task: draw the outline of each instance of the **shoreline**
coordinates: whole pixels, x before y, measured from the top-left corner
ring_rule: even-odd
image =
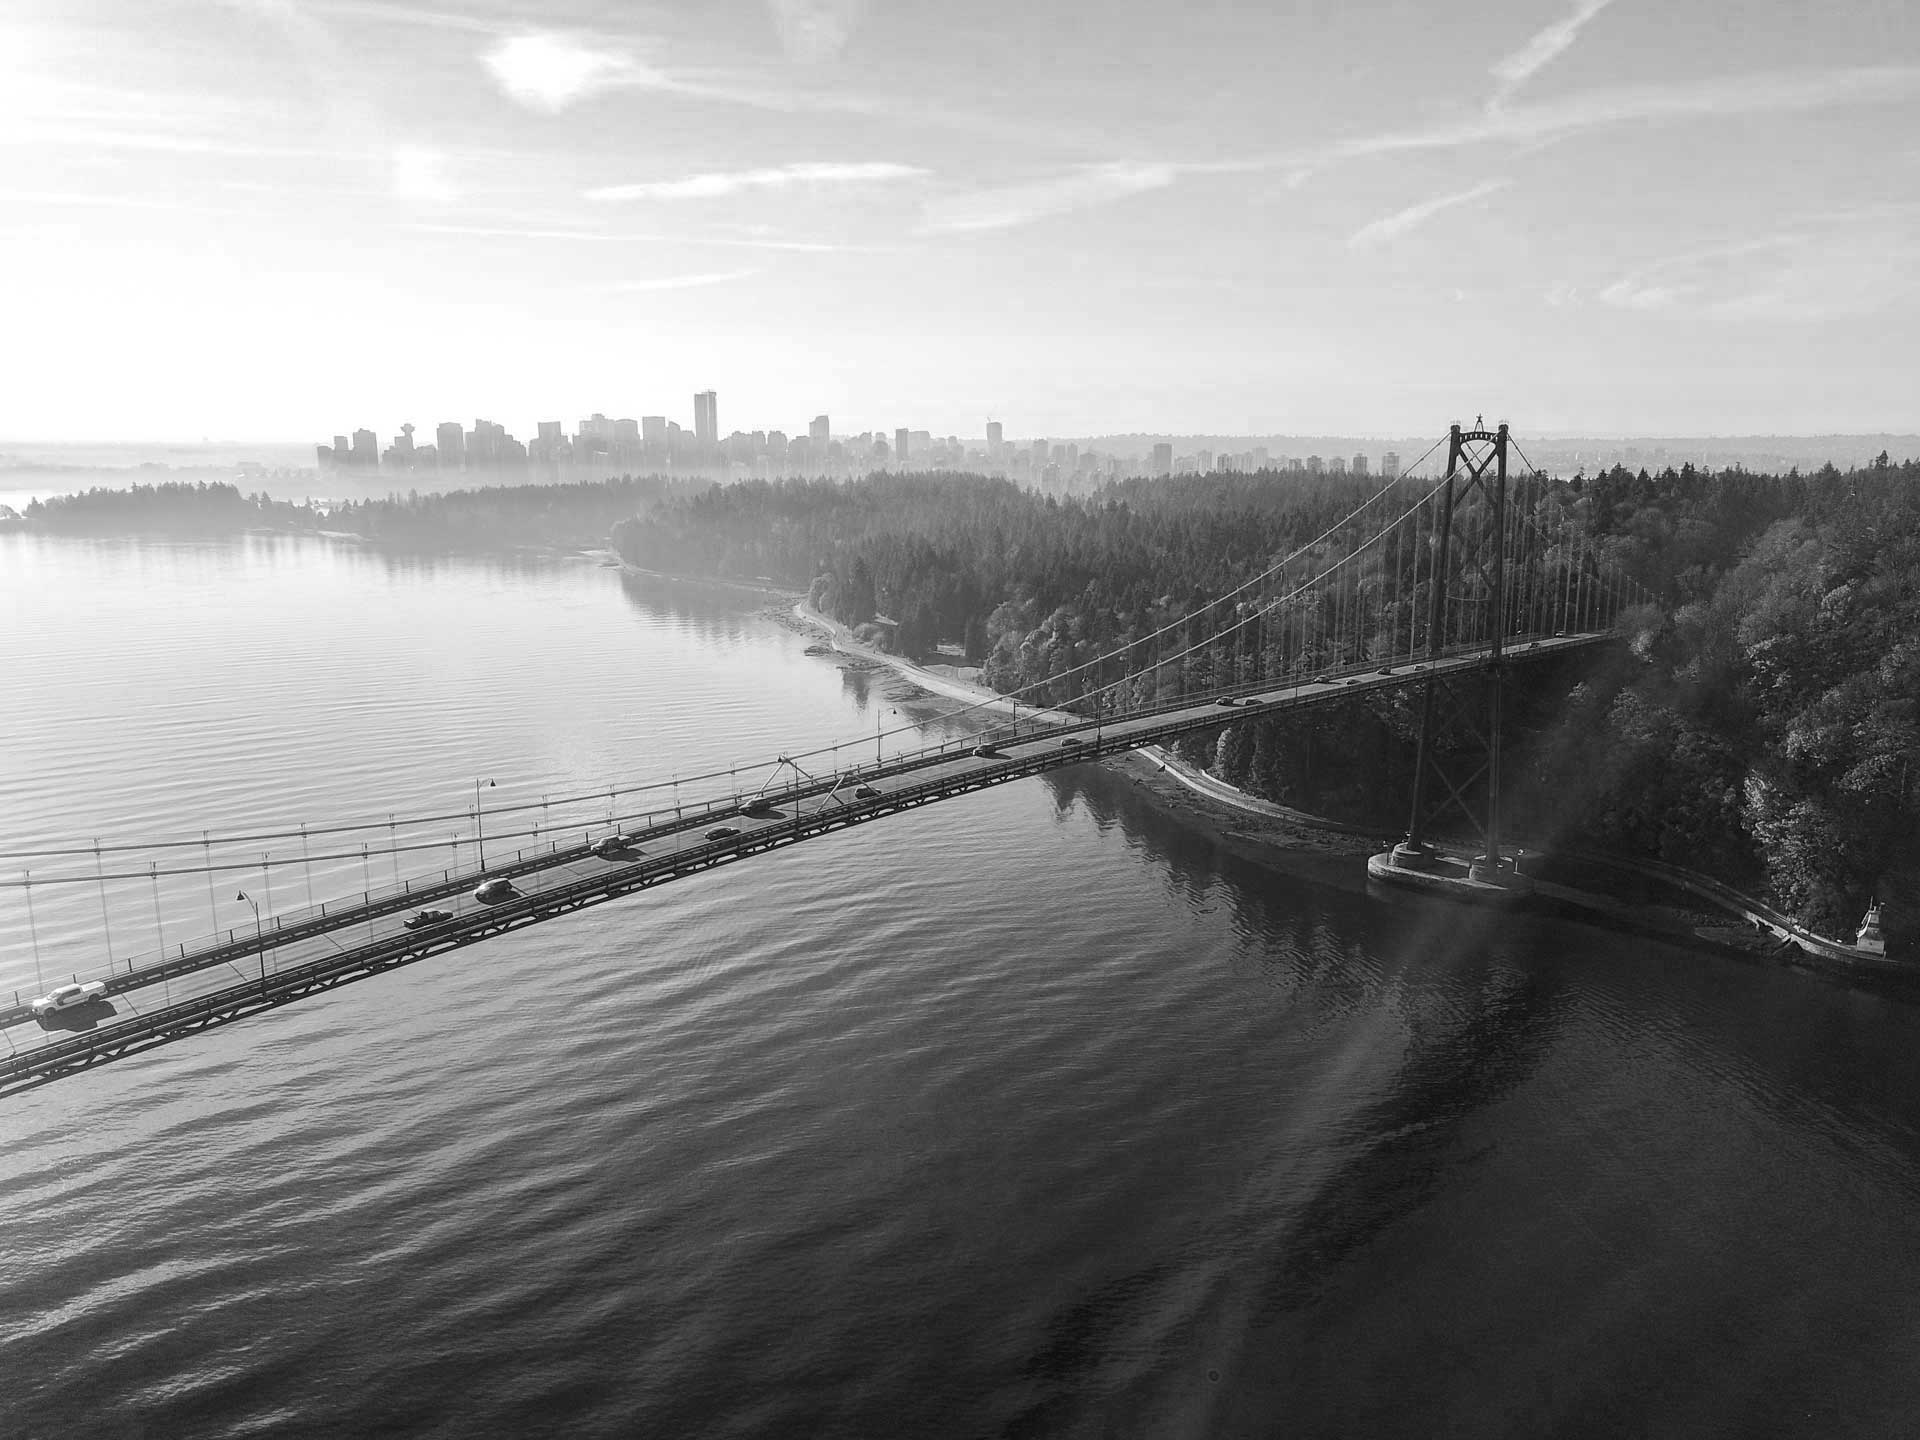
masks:
[[[1360,888],[1365,882],[1364,861],[1382,842],[1376,832],[1267,802],[1199,774],[1156,745],[1097,762],[1129,780],[1152,804],[1237,857],[1292,873],[1304,871],[1316,879]],[[791,609],[801,631],[819,637],[840,654],[885,670],[933,695],[964,702],[967,708],[1011,715],[1012,700],[975,683],[934,673],[912,662],[858,641],[845,626],[818,612],[802,598]],[[1027,706],[1020,711],[1069,723],[1077,717]],[[1329,861],[1341,861],[1338,874],[1329,873]]]
[[[1394,846],[1398,837],[1262,800],[1190,766],[1156,745],[1098,762],[1127,777],[1153,806],[1237,857],[1272,869],[1349,889],[1378,890],[1387,885],[1368,873],[1369,858]],[[1766,908],[1748,897],[1718,898],[1705,889],[1724,889],[1708,878],[1683,877],[1680,882],[1720,913],[1713,915],[1662,904],[1634,903],[1561,883],[1542,885],[1531,911],[1745,960],[1794,964],[1831,978],[1881,980],[1919,974],[1893,959],[1855,965],[1805,946],[1769,925],[1754,931],[1752,910]],[[1002,715],[1011,713],[1012,701],[975,683],[940,674],[855,639],[847,627],[815,610],[803,597],[791,609],[797,631],[822,638],[835,652],[889,673],[929,693]],[[1075,718],[1050,711],[1029,711],[1066,721]],[[1448,895],[1434,898],[1452,906],[1462,902]],[[1637,862],[1613,859],[1606,862],[1630,867]]]

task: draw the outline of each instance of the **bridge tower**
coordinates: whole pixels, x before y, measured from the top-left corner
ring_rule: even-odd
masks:
[[[1429,673],[1424,686],[1408,835],[1392,852],[1395,866],[1422,870],[1436,863],[1428,832],[1443,812],[1456,807],[1480,833],[1485,846],[1469,870],[1472,880],[1499,885],[1513,883],[1512,862],[1501,854],[1501,733],[1508,518],[1508,426],[1503,421],[1493,430],[1452,425],[1436,533],[1427,630]],[[1441,765],[1435,741],[1439,718],[1438,701],[1445,694],[1480,742],[1478,768],[1457,783]],[[1489,645],[1481,704],[1454,693],[1445,677],[1432,673],[1451,642]],[[1485,808],[1476,814],[1470,790],[1484,778],[1486,790]],[[1450,612],[1450,592],[1457,584],[1460,592]],[[1433,801],[1437,788],[1447,793]],[[1475,722],[1477,709],[1485,728]]]

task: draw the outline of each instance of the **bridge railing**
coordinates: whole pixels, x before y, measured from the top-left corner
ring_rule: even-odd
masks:
[[[514,876],[590,858],[594,838],[617,832],[637,832],[642,840],[706,826],[739,812],[747,796],[730,791],[694,797],[670,809],[620,812],[568,830],[581,838],[568,842],[545,829],[545,845],[506,847],[527,833],[510,831],[491,840],[497,857],[493,864],[443,867],[438,873],[405,877],[399,883],[334,893],[316,904],[266,913],[259,929],[241,924],[175,944],[165,951],[146,950],[64,974],[105,983],[110,995],[225,963],[261,964],[272,974],[284,961],[281,951],[361,923],[371,924],[404,909],[458,896],[489,876]],[[900,774],[948,761],[981,745],[1017,745],[1041,736],[1064,737],[1118,723],[1150,720],[1223,699],[1240,699],[1254,694],[1299,692],[1323,674],[1340,681],[1371,675],[1377,668],[1369,661],[1341,668],[1297,667],[1293,675],[1246,680],[1229,677],[1225,683],[1178,694],[1156,703],[1088,714],[1078,710],[1084,700],[1033,710],[974,735],[957,736],[830,771],[757,792],[770,805],[781,806],[856,786],[865,777]],[[14,1005],[0,1008],[0,1026],[16,1023],[30,1012],[25,997],[16,992]],[[1481,653],[1486,646],[1449,645],[1443,660]],[[1225,715],[1210,723],[1231,723]]]

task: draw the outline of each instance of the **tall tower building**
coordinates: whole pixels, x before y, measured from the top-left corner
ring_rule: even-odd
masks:
[[[717,405],[716,391],[697,392],[694,397],[695,438],[700,445],[710,447],[718,444]]]
[[[1157,442],[1152,448],[1152,472],[1155,476],[1164,477],[1172,475],[1173,447],[1170,442]]]
[[[822,414],[814,418],[809,427],[809,438],[816,451],[816,456],[830,443],[831,437],[829,415]]]
[[[377,436],[369,429],[362,428],[354,432],[352,439],[352,455],[354,465],[370,468],[378,468],[379,454]]]
[[[1352,458],[1350,468],[1352,474],[1363,477],[1369,475],[1369,457],[1363,453],[1356,453]]]
[[[1396,452],[1389,451],[1384,453],[1381,459],[1381,478],[1389,480],[1398,478],[1400,467],[1400,458]]]
[[[905,426],[895,430],[895,469],[905,470],[910,454],[910,432]]]
[[[989,459],[995,460],[999,458],[1003,443],[1003,427],[1001,422],[989,420],[986,425],[986,440]]]
[[[443,422],[436,427],[436,443],[441,467],[447,469],[464,469],[465,459],[464,430],[459,422]]]

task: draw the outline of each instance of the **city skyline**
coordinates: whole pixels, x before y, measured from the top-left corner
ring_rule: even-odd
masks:
[[[457,0],[427,8],[378,0],[230,0],[162,6],[29,0],[0,25],[2,253],[22,276],[5,377],[18,429],[103,439],[298,436],[316,413],[373,413],[404,392],[426,413],[620,411],[622,395],[679,392],[688,373],[729,394],[735,414],[782,414],[800,394],[861,430],[913,415],[935,432],[973,435],[986,416],[1020,414],[1037,434],[1122,431],[1425,433],[1454,415],[1496,407],[1533,433],[1822,433],[1920,429],[1920,263],[1920,15],[1900,4],[1653,7],[1630,0],[1508,0],[1442,16],[1376,0],[1325,13],[982,7],[961,19],[940,6],[785,0],[673,13],[576,0],[559,7]]]

